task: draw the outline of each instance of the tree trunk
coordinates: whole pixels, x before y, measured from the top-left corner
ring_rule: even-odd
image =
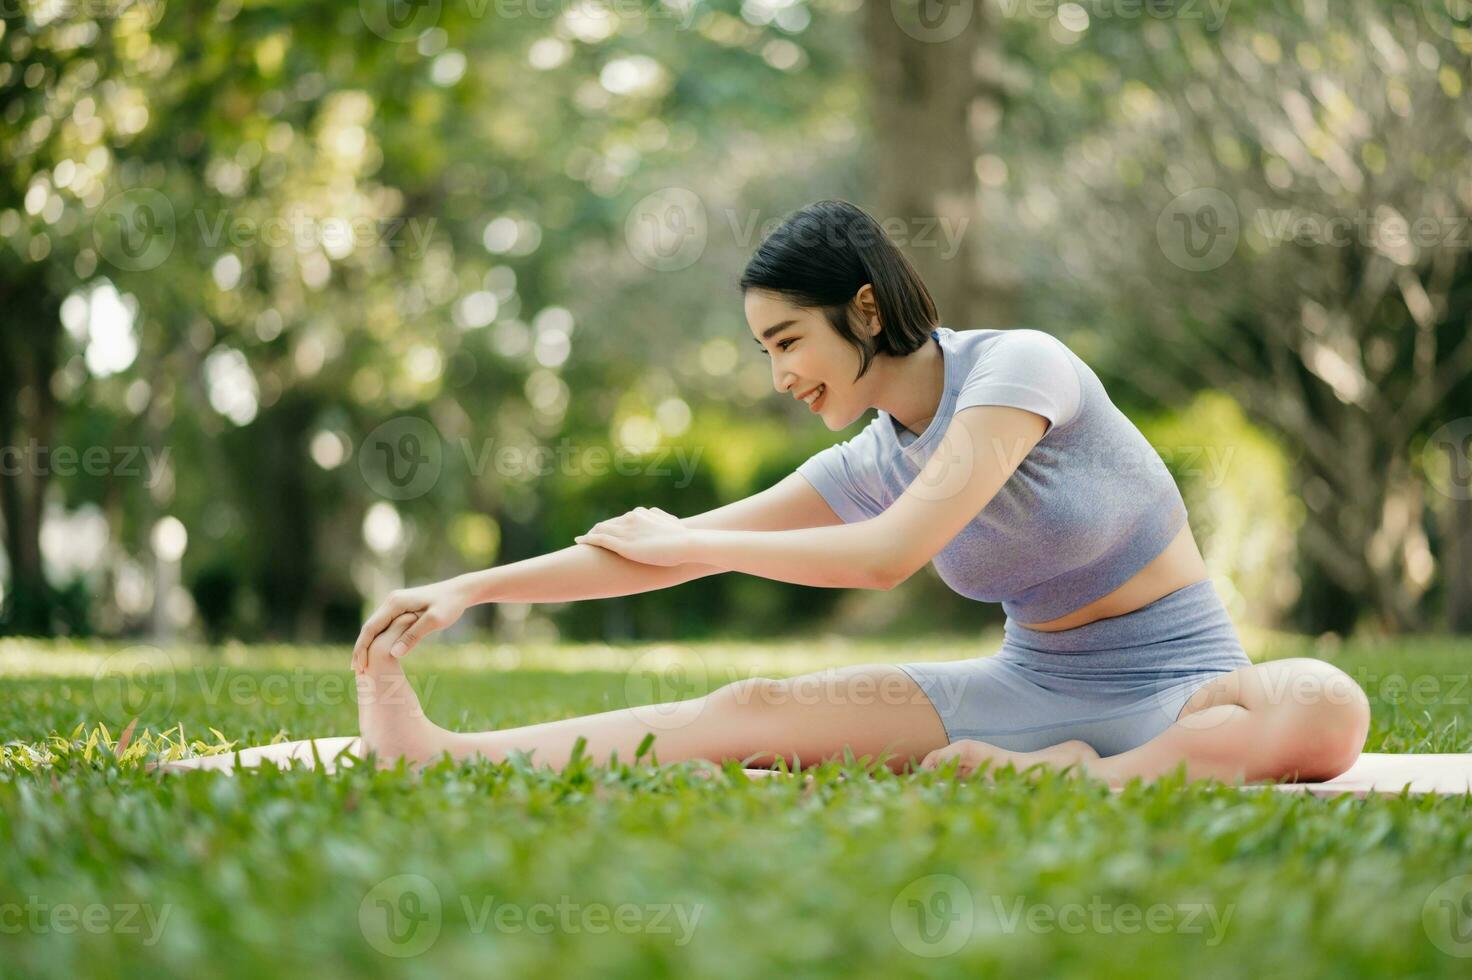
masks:
[[[926,8],[943,9],[930,0],[911,3],[870,2],[864,5],[863,28],[867,52],[871,114],[873,213],[922,276],[934,298],[942,324],[963,330],[1007,320],[998,290],[988,289],[981,270],[975,157],[1000,117],[1000,104],[986,66],[997,64],[994,36],[987,28],[988,5],[948,6],[944,20],[935,24],[925,18]]]
[[[1465,482],[1459,480],[1444,500],[1443,513],[1445,550],[1441,563],[1440,574],[1445,586],[1445,610],[1448,630],[1455,633],[1472,633],[1472,497]],[[1447,444],[1445,448],[1451,472],[1461,474],[1467,463],[1464,446]]]
[[[0,512],[3,516],[9,580],[0,614],[0,632],[48,636],[54,632],[53,614],[56,597],[44,574],[40,544],[40,531],[50,470],[57,409],[50,382],[57,363],[60,329],[59,303],[46,292],[37,274],[0,290],[0,304],[6,309],[8,325],[0,334],[0,406],[0,450],[6,454],[0,461]]]

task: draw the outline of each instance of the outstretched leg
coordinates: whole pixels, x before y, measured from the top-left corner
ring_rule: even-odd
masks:
[[[1057,752],[1057,745],[1034,753],[1010,751],[982,743],[970,753],[971,768],[982,758],[990,759],[992,770],[1011,762],[1019,771],[1039,763],[1051,766],[1077,765],[1079,771],[1120,787],[1135,777],[1154,779],[1184,765],[1188,780],[1212,778],[1232,784],[1265,780],[1327,781],[1349,769],[1359,757],[1370,726],[1369,701],[1357,683],[1340,669],[1314,658],[1289,658],[1241,668],[1212,679],[1194,692],[1172,725],[1154,739],[1131,750],[1105,757]]]
[[[528,752],[534,764],[564,768],[579,737],[587,739],[583,754],[595,763],[606,763],[613,753],[630,762],[646,736],[654,734],[653,753],[661,763],[700,759],[723,762],[731,758],[756,767],[772,767],[780,756],[793,768],[841,756],[847,747],[856,758],[887,756],[886,765],[898,773],[947,741],[944,729],[928,697],[902,669],[881,664],[842,668],[783,680],[755,678],[734,682],[704,696],[667,704],[623,709],[505,730],[471,733],[451,732],[428,720],[398,661],[383,646],[369,650],[367,669],[358,676],[360,731],[364,752],[376,752],[382,764],[404,757],[417,766],[448,754],[456,760],[478,755],[500,760],[513,750]]]

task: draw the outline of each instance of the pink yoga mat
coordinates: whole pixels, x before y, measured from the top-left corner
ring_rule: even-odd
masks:
[[[1363,753],[1352,768],[1330,781],[1306,783],[1256,783],[1239,787],[1248,790],[1273,789],[1288,792],[1303,792],[1322,797],[1350,794],[1362,798],[1371,793],[1400,794],[1407,786],[1411,794],[1430,793],[1456,795],[1472,792],[1472,753],[1442,754],[1393,754]],[[356,736],[337,736],[248,748],[240,751],[241,764],[252,767],[268,761],[280,764],[294,758],[314,766],[312,743],[316,742],[316,751],[327,771],[335,771],[337,755],[345,751],[356,755],[358,748]],[[229,770],[235,767],[235,755],[231,753],[191,760],[188,767]],[[750,777],[771,777],[781,774],[767,769],[746,769]]]

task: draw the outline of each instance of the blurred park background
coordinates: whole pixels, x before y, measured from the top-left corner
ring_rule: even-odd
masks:
[[[824,197],[849,199],[871,212],[927,279],[947,327],[1035,327],[1058,335],[1091,365],[1176,474],[1209,567],[1238,622],[1314,635],[1472,631],[1472,100],[1472,5],[1459,0],[600,0],[363,0],[356,4],[223,0],[8,0],[0,10],[0,633],[203,641],[349,642],[383,592],[572,546],[572,535],[640,504],[690,516],[764,488],[840,437],[773,389],[769,363],[750,341],[735,280],[760,239],[792,211]],[[474,607],[455,629],[463,637],[598,640],[970,631],[1001,621],[1001,609],[953,595],[928,568],[891,592],[840,592],[723,574],[643,596],[551,605]]]

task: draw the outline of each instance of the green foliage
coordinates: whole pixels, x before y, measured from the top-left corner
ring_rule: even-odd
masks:
[[[1140,430],[1161,455],[1186,500],[1192,530],[1207,566],[1235,619],[1271,625],[1295,599],[1299,583],[1292,569],[1292,542],[1302,517],[1302,504],[1292,492],[1289,461],[1276,441],[1251,424],[1236,401],[1219,392],[1203,392],[1180,411],[1139,419]]]

